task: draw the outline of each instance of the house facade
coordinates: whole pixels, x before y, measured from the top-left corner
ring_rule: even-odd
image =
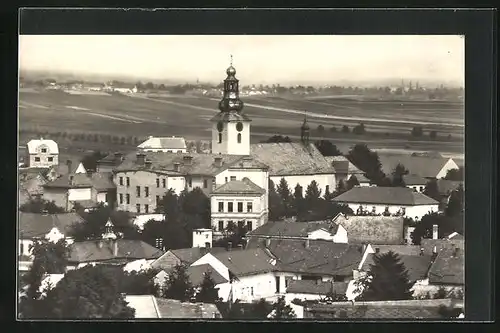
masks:
[[[37,140],[30,140],[27,145],[29,157],[28,162],[28,167],[43,168],[48,168],[55,165],[58,165],[59,161],[59,151],[57,143],[54,141],[41,138]]]

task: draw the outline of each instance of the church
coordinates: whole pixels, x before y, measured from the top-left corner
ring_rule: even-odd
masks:
[[[301,128],[301,143],[266,143],[250,144],[251,120],[243,111],[244,104],[239,97],[239,81],[236,77],[236,71],[232,64],[226,71],[227,76],[224,82],[222,98],[218,105],[220,112],[212,118],[212,150],[210,154],[192,153],[177,153],[157,151],[137,151],[124,156],[119,153],[109,155],[99,162],[98,169],[112,168],[117,189],[117,209],[142,214],[154,213],[159,201],[168,190],[172,189],[178,194],[185,189],[189,191],[198,187],[211,199],[211,227],[217,232],[223,231],[229,225],[247,226],[248,230],[255,229],[268,221],[268,186],[270,178],[277,186],[281,178],[286,178],[291,190],[299,183],[305,191],[312,180],[316,180],[323,194],[326,189],[335,190],[335,176],[333,167],[309,140],[309,128],[306,118]]]

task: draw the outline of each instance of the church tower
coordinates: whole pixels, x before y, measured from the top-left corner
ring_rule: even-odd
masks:
[[[310,128],[307,121],[307,116],[305,113],[303,124],[302,122],[301,129],[301,141],[304,146],[309,147],[309,142]]]
[[[235,78],[236,71],[232,64],[232,55],[230,67],[226,71],[227,76],[224,81],[223,96],[219,104],[219,113],[210,120],[213,124],[212,129],[212,153],[217,154],[246,155],[250,155],[250,124],[251,120],[241,112],[243,108],[243,103],[239,97],[239,80]]]

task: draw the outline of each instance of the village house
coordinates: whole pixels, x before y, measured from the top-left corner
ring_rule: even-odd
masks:
[[[29,157],[28,162],[28,167],[44,168],[48,168],[54,165],[58,165],[59,150],[56,141],[41,138],[30,140],[27,144]]]
[[[423,178],[430,179],[439,179],[445,177],[448,171],[452,169],[458,169],[459,167],[452,158],[446,158],[441,156],[421,155],[414,154],[410,155],[406,154],[399,154],[379,153],[378,155],[382,170],[387,175],[391,175],[398,164],[403,165],[409,172],[409,174],[417,175]]]
[[[49,214],[42,214],[19,212],[19,220],[18,224],[19,232],[18,242],[19,242],[18,254],[20,263],[19,268],[20,271],[27,271],[33,258],[32,257],[31,247],[36,239],[45,239],[54,242],[56,242],[64,238],[68,243],[72,243],[72,239],[69,235],[72,226],[76,223],[81,223],[84,221],[81,216],[75,213]]]
[[[392,215],[396,214],[418,220],[423,216],[431,212],[437,212],[439,209],[439,202],[421,193],[415,192],[412,189],[404,187],[355,187],[349,190],[332,199],[335,203],[346,204],[354,211],[356,215],[362,215],[368,212],[372,214],[388,214]]]
[[[174,137],[176,136],[168,137],[156,137],[150,136],[147,140],[141,143],[138,147],[141,150],[147,152],[158,152],[181,153],[187,153],[187,148],[185,140],[183,137]]]
[[[341,181],[345,183],[353,176],[355,177],[359,184],[359,186],[370,186],[370,182],[368,178],[365,177],[364,172],[359,169],[353,164],[344,156],[325,156],[325,159],[330,163],[333,168],[335,172],[335,177],[337,184]]]
[[[221,313],[214,304],[202,303],[181,302],[177,300],[158,298],[152,295],[126,295],[125,300],[129,306],[135,309],[135,318],[138,319],[166,318],[175,319],[194,319],[192,318],[207,319],[222,318]]]
[[[410,188],[417,192],[422,193],[423,193],[429,180],[418,175],[413,174],[403,175],[403,181],[406,187]]]
[[[77,173],[64,175],[51,182],[49,182],[43,185],[44,190],[43,199],[50,201],[54,201],[56,205],[63,208],[67,211],[71,211],[77,204],[86,209],[91,209],[98,206],[99,203],[110,204],[114,204],[115,200],[116,187],[112,180],[112,175],[108,173],[96,173],[88,172],[86,173]]]

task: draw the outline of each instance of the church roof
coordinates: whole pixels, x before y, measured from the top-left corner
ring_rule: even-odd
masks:
[[[228,121],[241,121],[250,122],[251,120],[248,116],[243,113],[235,112],[220,112],[214,116],[211,120],[212,122],[223,121],[223,122]]]
[[[260,143],[251,145],[251,154],[256,160],[269,166],[269,176],[301,175],[324,174],[334,174],[334,169],[329,162],[317,149],[312,143],[307,146],[300,143]]]

